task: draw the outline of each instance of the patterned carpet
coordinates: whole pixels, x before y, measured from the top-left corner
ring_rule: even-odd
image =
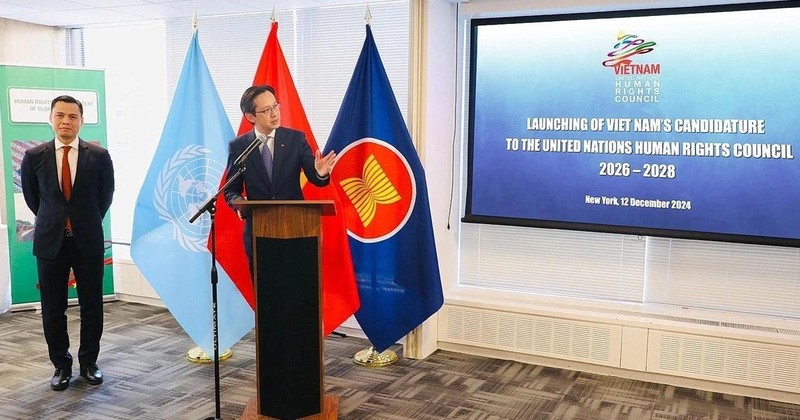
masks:
[[[669,420],[732,419],[777,420],[800,419],[800,406],[770,401],[708,392],[441,351],[423,360],[401,359],[396,365],[385,368],[365,368],[352,363],[353,354],[369,345],[364,339],[331,337],[325,340],[326,393],[339,396],[339,419],[437,419],[448,418],[478,420],[511,419],[640,419]],[[77,376],[77,365],[70,388],[60,393],[49,390],[49,379],[53,372],[47,356],[39,314],[27,312],[0,315],[0,419],[201,419],[215,415],[213,365],[194,365],[185,360],[186,351],[194,345],[165,309],[124,302],[106,303],[106,323],[99,363],[107,379],[101,386],[91,386]],[[251,333],[233,348],[234,357],[220,364],[222,397],[221,410],[224,419],[238,418],[255,392],[253,337]],[[78,308],[69,308],[71,341],[77,344]]]

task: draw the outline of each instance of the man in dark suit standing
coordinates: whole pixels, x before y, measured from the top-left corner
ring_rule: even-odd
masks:
[[[225,190],[226,200],[242,219],[247,219],[244,233],[245,249],[252,266],[252,227],[245,211],[237,208],[231,201],[244,198],[255,200],[284,200],[303,199],[300,178],[301,169],[310,183],[319,186],[326,186],[330,180],[329,174],[335,162],[336,154],[332,152],[322,158],[319,149],[313,154],[303,132],[279,126],[281,119],[280,104],[277,100],[274,88],[267,85],[256,85],[247,89],[241,98],[240,107],[245,117],[254,125],[254,129],[230,141],[227,169],[228,177],[236,172],[235,161],[254,140],[259,142],[259,149],[250,154],[244,162],[247,170]]]
[[[103,382],[103,375],[96,365],[103,326],[102,288],[104,269],[104,236],[102,222],[111,204],[114,190],[114,174],[112,161],[107,149],[86,142],[77,137],[83,122],[83,105],[73,97],[64,95],[52,100],[49,120],[55,133],[55,139],[34,147],[26,151],[21,164],[20,173],[23,193],[26,203],[36,217],[32,252],[36,256],[41,298],[43,328],[50,359],[56,369],[49,386],[54,390],[67,389],[72,375],[72,357],[69,351],[69,340],[66,314],[70,268],[75,274],[81,321],[79,353],[80,374],[89,384],[97,385]]]

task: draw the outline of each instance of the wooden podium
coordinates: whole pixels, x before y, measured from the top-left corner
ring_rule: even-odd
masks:
[[[320,217],[336,214],[333,201],[275,200],[247,200],[233,203],[249,209],[253,233],[253,274],[256,308],[255,312],[256,372],[257,396],[249,401],[242,418],[265,419],[336,418],[339,400],[331,395],[323,398],[324,385],[321,295],[321,240]]]

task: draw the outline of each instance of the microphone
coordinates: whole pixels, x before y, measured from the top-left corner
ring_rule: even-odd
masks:
[[[247,147],[236,159],[233,166],[239,166],[243,164],[245,160],[253,151],[253,150],[257,149],[260,144],[265,141],[260,136],[256,136],[256,137]]]

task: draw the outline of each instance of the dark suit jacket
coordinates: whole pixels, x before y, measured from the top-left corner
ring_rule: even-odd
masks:
[[[114,190],[114,177],[112,160],[107,150],[101,147],[78,139],[78,159],[70,201],[66,202],[59,184],[55,154],[55,140],[31,148],[26,151],[21,164],[20,172],[23,194],[28,206],[36,216],[34,235],[33,254],[38,257],[53,258],[57,255],[63,242],[66,218],[70,217],[76,244],[82,256],[102,256],[104,252],[104,238],[102,222],[111,204]]]
[[[279,127],[275,132],[273,166],[273,172],[271,180],[267,175],[259,150],[254,150],[245,161],[246,169],[242,175],[224,190],[227,203],[233,207],[231,201],[243,198],[246,189],[246,197],[250,200],[299,200],[304,199],[300,183],[300,170],[304,172],[310,183],[319,186],[326,186],[331,178],[319,178],[314,165],[315,158],[306,140],[304,133],[289,128]],[[252,130],[230,141],[227,171],[228,177],[237,171],[232,164],[255,138],[255,132]],[[245,228],[245,244],[248,254],[251,255],[251,227],[248,219]]]

